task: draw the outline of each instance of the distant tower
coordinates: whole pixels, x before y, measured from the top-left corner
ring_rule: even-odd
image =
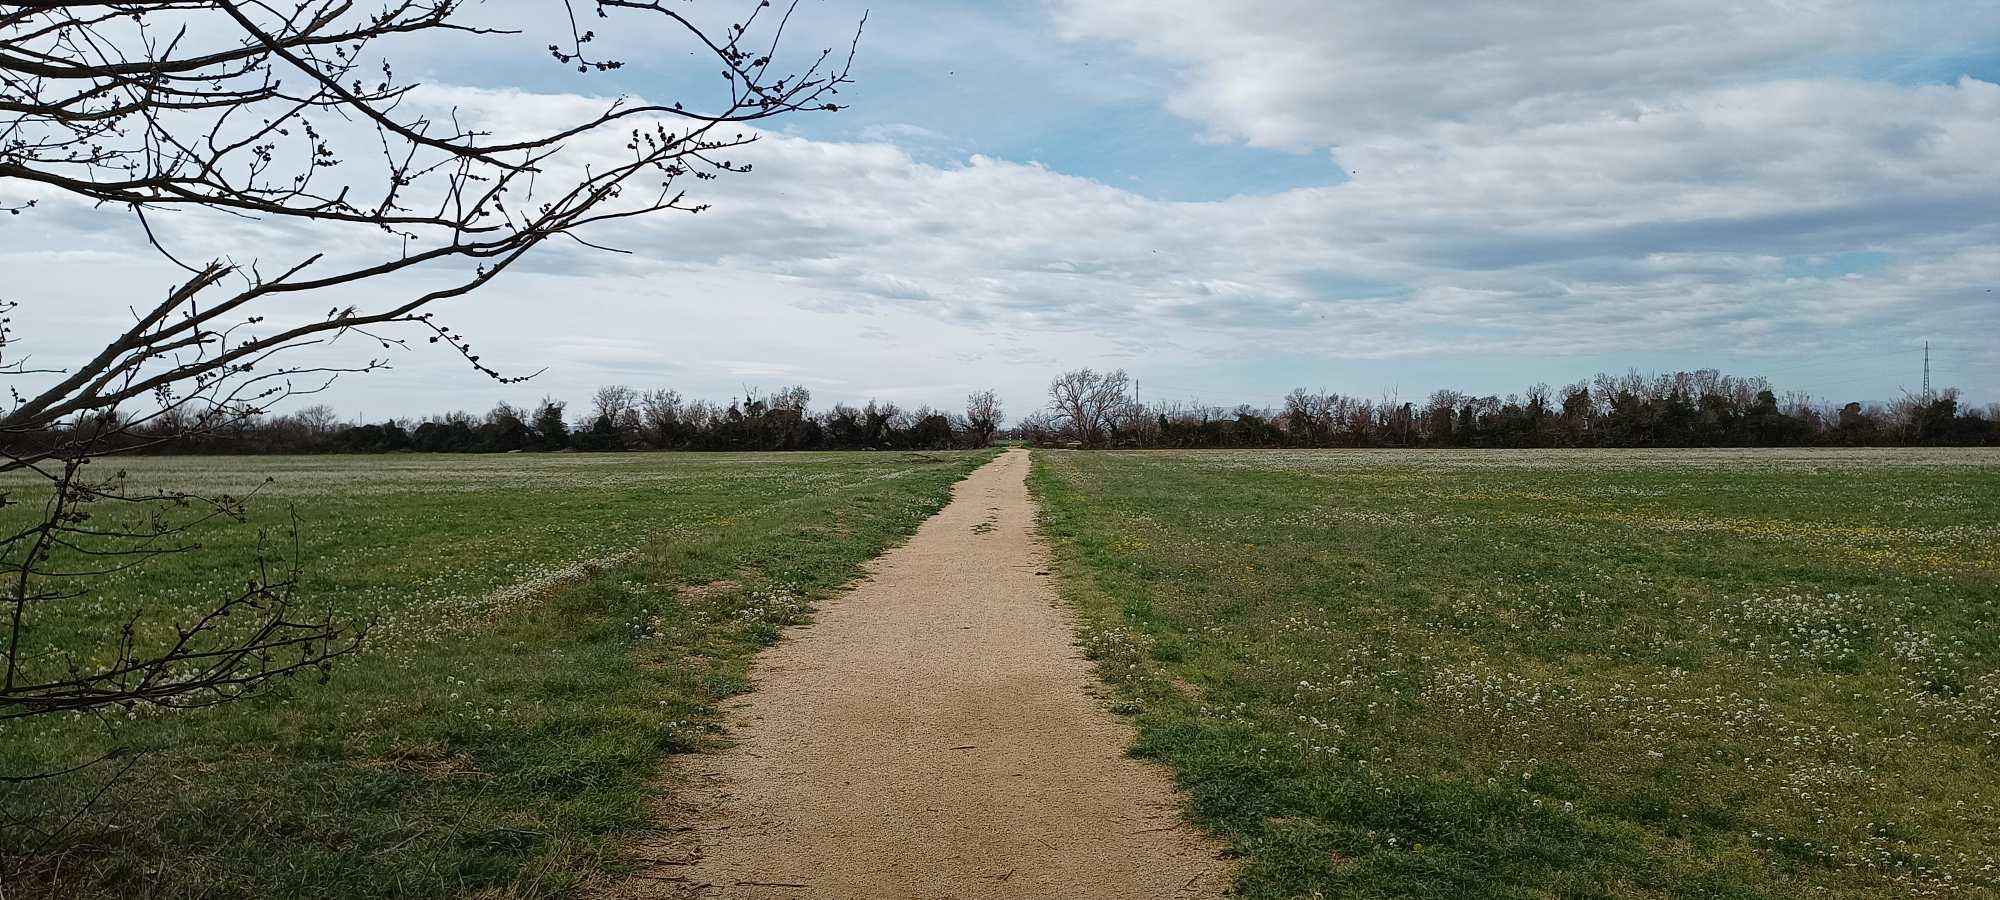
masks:
[[[1926,404],[1933,402],[1930,373],[1930,343],[1926,341],[1924,347],[1924,358],[1921,396]]]

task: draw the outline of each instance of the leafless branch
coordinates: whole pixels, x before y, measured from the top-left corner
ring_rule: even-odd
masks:
[[[704,211],[689,187],[750,168],[724,155],[758,139],[737,127],[803,111],[833,111],[854,59],[854,45],[808,54],[787,70],[777,61],[793,7],[750,1],[742,21],[712,35],[668,3],[594,0],[587,12],[634,29],[651,22],[719,62],[724,99],[711,108],[621,98],[534,134],[496,134],[469,110],[448,109],[397,73],[387,54],[411,36],[449,34],[477,40],[503,31],[463,21],[461,0],[294,0],[14,1],[0,3],[0,187],[21,198],[0,203],[9,219],[82,204],[131,212],[152,247],[186,276],[132,305],[132,320],[88,356],[55,366],[25,357],[8,315],[21,299],[0,297],[0,375],[10,391],[0,417],[0,508],[25,507],[0,537],[0,720],[112,709],[187,709],[232,701],[279,677],[325,673],[360,644],[366,630],[300,605],[297,530],[268,547],[241,585],[167,631],[135,614],[92,638],[101,652],[63,653],[34,628],[52,608],[105,596],[105,576],[199,549],[191,530],[219,518],[245,520],[248,497],[199,496],[96,472],[92,463],[241,429],[289,399],[323,390],[334,377],[388,367],[380,358],[333,365],[296,362],[295,351],[348,338],[401,349],[394,327],[415,328],[497,381],[519,381],[483,359],[464,335],[436,320],[431,306],[478,291],[553,237],[587,249],[612,250],[587,232],[653,213]],[[274,265],[178,253],[158,224],[166,215],[205,210],[325,242]],[[569,30],[548,52],[583,75],[623,66],[586,53],[595,33],[578,27],[580,0],[567,0]],[[424,291],[353,289],[420,272],[446,279]],[[280,302],[337,291],[325,315],[301,318]],[[574,154],[621,139],[623,153],[584,166]],[[1,773],[15,780],[70,772]]]

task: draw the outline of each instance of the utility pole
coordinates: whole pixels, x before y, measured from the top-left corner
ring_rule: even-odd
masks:
[[[1924,403],[1928,404],[1934,401],[1931,390],[1930,365],[1930,342],[1926,341],[1924,345],[1924,355],[1922,385],[1922,395]]]

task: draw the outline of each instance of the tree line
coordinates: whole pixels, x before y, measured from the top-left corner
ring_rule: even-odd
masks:
[[[2000,445],[2000,404],[1970,409],[1955,388],[1884,403],[1819,404],[1802,392],[1779,395],[1763,377],[1734,377],[1713,370],[1647,375],[1632,371],[1620,377],[1604,374],[1557,389],[1542,383],[1504,397],[1439,389],[1420,402],[1403,401],[1392,395],[1374,399],[1321,390],[1295,389],[1276,408],[1241,405],[1228,409],[1189,403],[1139,403],[1126,372],[1085,369],[1064,373],[1049,385],[1049,407],[1022,420],[1017,432],[1036,445],[1131,448],[1424,447],[1734,447],[1773,446]]]
[[[483,414],[463,411],[370,423],[344,423],[333,408],[320,404],[281,414],[237,413],[218,423],[168,415],[114,429],[131,450],[182,453],[236,453],[397,452],[486,453],[528,451],[623,451],[930,450],[989,446],[1005,416],[996,391],[971,392],[962,410],[946,412],[926,405],[907,410],[892,402],[872,400],[859,407],[843,403],[815,412],[807,387],[787,387],[765,395],[749,389],[744,396],[721,403],[686,397],[674,390],[639,390],[616,384],[598,390],[578,415],[563,401],[548,397],[531,407],[502,402]]]
[[[931,450],[986,447],[1001,436],[1039,445],[1099,448],[1578,447],[1676,447],[2000,445],[2000,404],[1972,409],[1954,388],[1884,403],[1823,404],[1800,392],[1777,393],[1763,377],[1735,377],[1712,370],[1615,376],[1603,374],[1557,389],[1541,383],[1505,397],[1439,389],[1420,402],[1296,388],[1274,407],[1222,407],[1180,402],[1140,403],[1125,371],[1068,371],[1050,383],[1047,406],[1003,430],[1005,415],[995,390],[974,391],[960,411],[879,401],[814,410],[809,389],[795,386],[713,402],[666,390],[639,390],[619,384],[598,389],[580,411],[553,397],[525,407],[502,401],[485,413],[455,412],[370,423],[349,423],[324,404],[284,413],[236,412],[217,422],[194,421],[169,413],[112,429],[137,452],[210,453],[424,452],[625,451]]]

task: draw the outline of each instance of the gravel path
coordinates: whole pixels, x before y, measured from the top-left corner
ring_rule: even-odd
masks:
[[[820,609],[815,620],[759,659],[754,690],[735,707],[732,750],[682,759],[673,778],[674,809],[645,869],[610,893],[629,898],[926,898],[1197,898],[1222,896],[1230,876],[1215,844],[1184,824],[1166,771],[1126,757],[1131,728],[1104,709],[1046,571],[1047,550],[1035,530],[1035,507],[1024,486],[1030,455],[1016,449],[961,482],[952,501],[906,544],[873,562],[868,580]]]

